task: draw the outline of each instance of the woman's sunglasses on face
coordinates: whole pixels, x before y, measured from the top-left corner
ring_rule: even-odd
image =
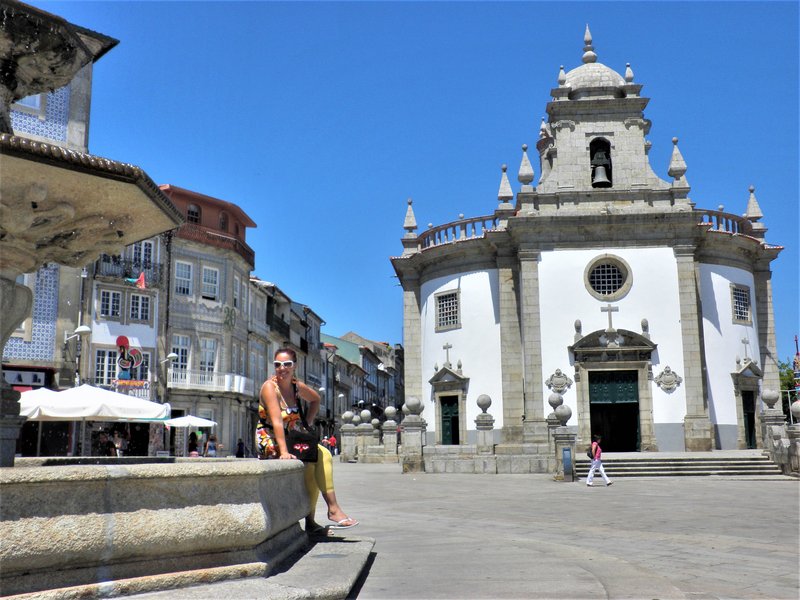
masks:
[[[275,360],[277,361],[274,361],[274,365],[275,369],[282,367],[286,368],[290,368],[294,366],[294,361],[292,360],[280,361]]]

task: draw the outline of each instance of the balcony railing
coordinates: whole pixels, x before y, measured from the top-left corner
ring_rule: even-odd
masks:
[[[177,236],[181,238],[195,241],[220,248],[235,251],[242,256],[252,267],[255,263],[254,251],[246,244],[234,237],[218,232],[211,230],[199,225],[190,223],[184,223],[177,231]]]
[[[734,234],[752,235],[752,224],[749,219],[734,214],[713,210],[696,210],[700,217],[699,225],[704,225],[709,227],[709,231],[716,231]]]
[[[488,216],[476,217],[452,222],[432,228],[419,234],[419,246],[421,250],[444,244],[482,237],[488,231],[494,231],[497,227],[498,219],[493,214]]]
[[[195,370],[169,369],[167,377],[167,387],[174,389],[190,389],[220,392],[232,392],[252,396],[254,392],[254,384],[252,379],[235,373],[226,373]]]
[[[137,278],[144,271],[146,287],[160,287],[162,283],[163,273],[163,265],[159,263],[121,258],[118,256],[103,254],[96,264],[96,273],[101,276],[121,278],[129,278],[133,279]]]
[[[267,313],[267,323],[273,331],[281,335],[285,338],[289,338],[290,334],[290,324],[286,322],[277,315],[273,313]]]

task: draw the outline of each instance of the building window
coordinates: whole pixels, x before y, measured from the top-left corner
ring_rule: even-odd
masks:
[[[752,323],[750,292],[749,286],[735,285],[731,285],[732,303],[733,323],[750,324]]]
[[[201,210],[199,206],[191,204],[187,208],[187,222],[190,223],[201,224]]]
[[[175,266],[175,291],[176,295],[183,295],[187,296],[192,294],[192,264],[183,262],[176,261]]]
[[[100,315],[105,318],[112,319],[119,319],[120,315],[121,297],[121,293],[107,290],[101,290],[100,295]]]
[[[138,321],[149,321],[150,317],[150,297],[146,295],[132,294],[130,298],[130,319]]]
[[[632,285],[633,280],[629,266],[622,258],[609,254],[605,254],[591,261],[584,272],[584,283],[588,292],[597,299],[609,301],[619,299],[627,295]]]
[[[240,279],[238,276],[234,276],[233,281],[234,281],[233,286],[233,306],[238,309],[240,304]]]
[[[42,121],[46,120],[47,95],[45,93],[28,96],[17,101],[12,104],[12,109],[24,113],[35,115],[38,119]]]
[[[172,347],[171,352],[175,353],[178,357],[172,364],[173,369],[184,370],[184,371],[188,368],[189,360],[189,352],[191,343],[189,336],[176,334],[172,337]]]
[[[212,338],[201,338],[200,343],[200,371],[210,375],[215,371],[217,348],[217,340]]]
[[[151,241],[144,241],[142,242],[138,242],[132,245],[132,258],[135,265],[147,268],[152,266],[154,243]]]
[[[207,267],[203,267],[202,274],[202,298],[210,300],[218,300],[219,278],[219,270]]]
[[[130,370],[131,374],[131,379],[136,380],[145,381],[149,381],[150,352],[142,352],[142,362],[138,367],[134,367]]]
[[[436,294],[436,331],[444,331],[458,328],[461,326],[460,322],[459,291],[454,291],[444,292]]]
[[[98,385],[112,385],[112,380],[116,378],[118,354],[116,350],[103,350],[99,349],[96,352],[94,383]]]
[[[219,230],[227,232],[228,230],[228,217],[227,213],[223,212],[221,212],[219,218]]]

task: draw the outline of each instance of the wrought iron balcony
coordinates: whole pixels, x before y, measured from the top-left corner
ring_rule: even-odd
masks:
[[[268,312],[267,317],[267,323],[272,330],[281,335],[285,338],[289,338],[290,334],[290,324],[286,322],[277,315],[273,313]]]
[[[129,259],[113,255],[103,254],[96,263],[96,272],[98,276],[134,279],[144,272],[147,287],[160,288],[163,282],[163,265],[155,262]]]
[[[254,392],[254,384],[252,379],[236,373],[215,372],[196,370],[188,370],[169,368],[167,378],[167,387],[171,389],[188,389],[219,392],[232,392],[252,396]]]

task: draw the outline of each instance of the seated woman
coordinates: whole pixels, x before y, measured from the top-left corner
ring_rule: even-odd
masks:
[[[288,452],[283,428],[300,427],[299,401],[305,401],[309,407],[305,419],[312,425],[319,408],[320,398],[317,392],[305,384],[296,380],[294,374],[297,360],[296,353],[291,348],[281,348],[275,354],[275,375],[262,384],[259,406],[259,419],[256,435],[256,445],[260,458],[275,458],[285,460],[296,460],[295,456]],[[329,529],[346,529],[358,525],[358,521],[347,516],[339,506],[333,486],[332,457],[328,448],[318,445],[318,462],[305,464],[305,481],[309,497],[310,511],[305,520],[305,528],[307,533],[316,533],[325,530],[314,519],[317,498],[321,493],[328,506],[327,517],[335,523]]]

